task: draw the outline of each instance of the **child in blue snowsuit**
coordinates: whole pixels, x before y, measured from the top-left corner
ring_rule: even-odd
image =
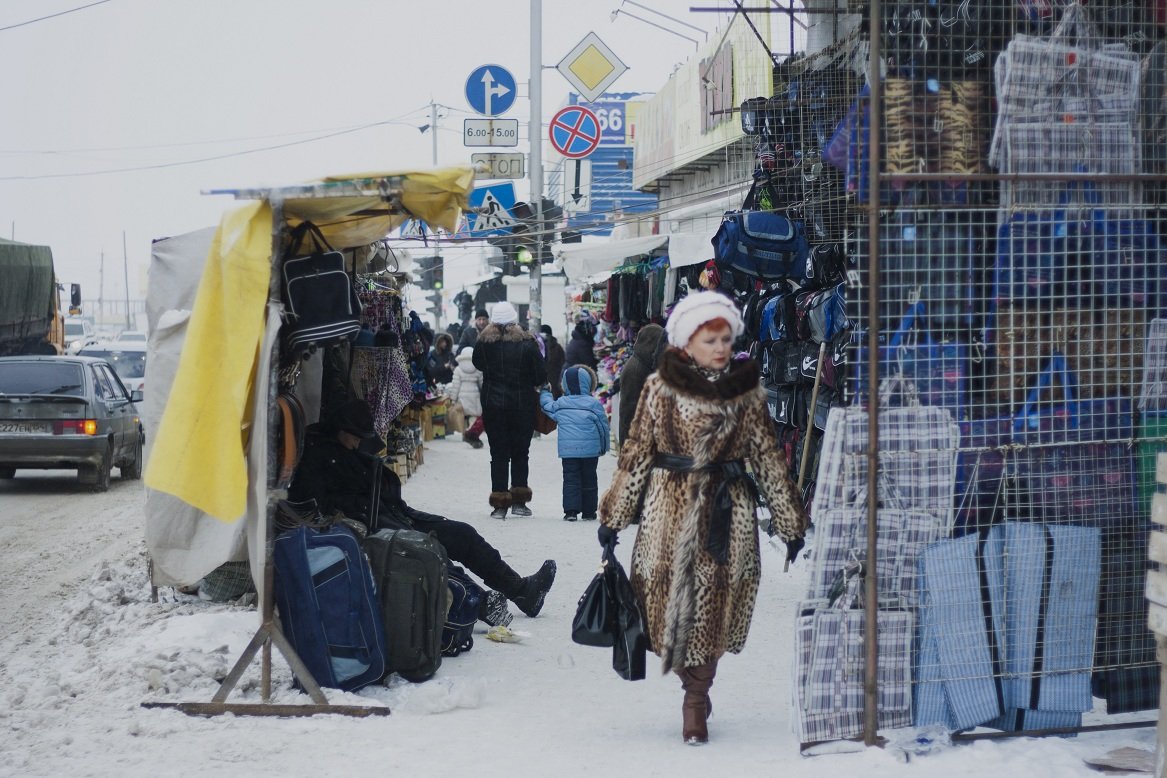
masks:
[[[562,376],[563,395],[556,401],[549,388],[544,387],[540,394],[540,404],[545,414],[558,423],[558,454],[562,461],[564,521],[576,521],[581,511],[583,520],[595,520],[597,516],[598,495],[597,472],[598,458],[609,450],[610,429],[606,414],[600,401],[592,395],[597,383],[596,376],[592,369],[583,365],[573,365],[564,370]]]

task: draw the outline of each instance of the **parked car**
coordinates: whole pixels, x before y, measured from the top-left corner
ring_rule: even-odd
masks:
[[[97,338],[92,325],[87,319],[71,317],[65,319],[64,326],[64,336],[66,353],[75,354],[85,345],[95,342]]]
[[[144,393],[146,358],[146,342],[113,342],[99,341],[82,347],[77,354],[106,360],[112,366],[126,388],[131,392],[137,391]]]
[[[147,334],[139,330],[124,330],[116,338],[116,343],[140,343],[144,347],[147,341]]]
[[[141,393],[128,391],[107,360],[80,356],[40,356],[32,357],[0,357],[0,479],[12,479],[17,468],[44,469],[77,469],[79,480],[99,492],[109,489],[112,467],[118,466],[121,478],[132,480],[141,478],[145,435],[136,403],[141,400]]]

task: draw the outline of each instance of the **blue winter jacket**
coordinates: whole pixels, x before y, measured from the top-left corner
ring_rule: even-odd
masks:
[[[599,457],[609,450],[610,429],[606,414],[600,401],[591,394],[596,384],[595,375],[589,367],[574,365],[564,369],[562,376],[563,395],[556,401],[550,391],[545,389],[540,392],[540,403],[545,414],[558,423],[558,454],[560,458],[584,458]]]

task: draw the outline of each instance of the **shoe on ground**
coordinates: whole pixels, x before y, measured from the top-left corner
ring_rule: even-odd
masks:
[[[562,519],[565,521],[574,522],[578,519],[577,513],[573,512],[566,512]]]
[[[511,598],[517,607],[527,616],[533,618],[537,616],[542,609],[546,596],[554,581],[557,569],[556,563],[552,560],[546,560],[536,573],[523,579],[523,585],[519,594]]]
[[[490,517],[496,519],[501,519],[505,520],[507,513],[507,508],[503,507],[499,507],[501,508],[496,508],[491,512]]]
[[[533,515],[531,510],[524,504],[519,503],[511,504],[510,511],[512,516],[523,517],[529,517]]]
[[[476,437],[468,436],[463,435],[463,441],[470,445],[473,448],[478,449],[483,447],[483,443],[480,438]]]
[[[500,626],[507,627],[511,622],[514,616],[509,610],[506,597],[501,592],[490,590],[481,602],[479,608],[478,619],[492,627]]]
[[[597,514],[593,513],[585,513],[581,518],[585,521],[592,521],[597,519]]]

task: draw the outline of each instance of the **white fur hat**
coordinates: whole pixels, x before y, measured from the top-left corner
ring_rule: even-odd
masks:
[[[504,325],[516,323],[518,319],[518,313],[512,304],[505,301],[495,303],[491,310],[490,322],[499,325]]]
[[[670,345],[679,348],[685,348],[694,333],[705,323],[720,318],[728,322],[735,339],[742,334],[744,327],[741,317],[732,300],[719,292],[703,291],[690,294],[680,301],[669,315],[666,325],[666,331]]]

